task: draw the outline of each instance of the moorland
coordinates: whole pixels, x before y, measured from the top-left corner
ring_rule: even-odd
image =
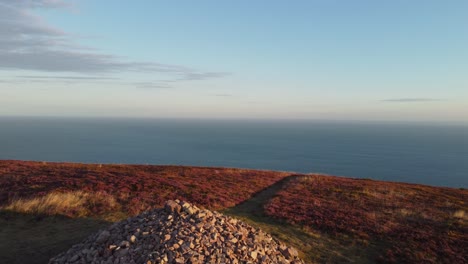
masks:
[[[286,243],[299,249],[301,257],[312,263],[467,263],[468,233],[468,190],[462,189],[340,177],[316,174],[304,174],[259,170],[178,166],[60,163],[2,160],[0,166],[0,258],[7,263],[47,263],[48,259],[107,225],[150,209],[161,207],[168,199],[180,199],[239,218],[270,233]]]

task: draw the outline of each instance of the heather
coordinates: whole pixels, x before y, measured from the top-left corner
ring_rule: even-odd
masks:
[[[362,242],[363,247],[368,247],[378,251],[376,261],[396,263],[466,263],[467,259],[466,252],[468,245],[468,216],[464,213],[468,211],[468,191],[461,189],[434,187],[420,185],[345,178],[319,175],[299,177],[290,182],[281,190],[266,204],[265,209],[267,215],[320,232],[331,235],[338,239],[348,237]]]
[[[57,196],[73,195],[78,196],[86,195],[89,201],[79,201],[81,209],[58,212],[72,217],[108,214],[115,214],[118,209],[123,217],[127,215],[135,215],[146,210],[162,206],[166,200],[175,199],[187,200],[212,209],[221,209],[234,206],[239,203],[250,198],[254,194],[290,174],[289,173],[223,168],[214,168],[171,166],[129,165],[112,165],[15,161],[0,161],[0,206],[24,210],[17,207],[21,204],[38,204],[37,200],[52,193]],[[106,197],[105,201],[100,201],[92,196]],[[107,203],[108,200],[117,205],[109,207]],[[69,198],[71,201],[80,200],[80,197]],[[82,192],[87,194],[76,193]]]
[[[213,210],[220,210],[223,214],[239,219],[256,228],[260,228],[279,241],[298,249],[299,255],[308,263],[467,263],[464,249],[468,247],[468,206],[468,190],[461,189],[310,174],[297,174],[281,172],[240,169],[178,166],[58,163],[19,161],[0,161],[0,227],[0,258],[7,263],[45,263],[52,257],[78,243],[90,235],[120,220],[162,207],[166,200],[184,200],[194,205]]]

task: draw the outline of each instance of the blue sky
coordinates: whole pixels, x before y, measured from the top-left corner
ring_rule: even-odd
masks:
[[[122,1],[0,0],[0,115],[94,116],[210,118],[260,118],[415,121],[444,121],[467,122],[468,115],[468,1],[344,1]]]

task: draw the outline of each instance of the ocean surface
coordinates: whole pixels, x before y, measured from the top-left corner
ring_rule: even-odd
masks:
[[[468,126],[415,124],[300,121],[239,121],[142,119],[98,119],[24,118],[0,117],[0,159],[83,162],[90,163],[169,164],[234,167],[290,171],[309,173],[316,172],[342,176],[414,183],[462,188],[468,188]]]

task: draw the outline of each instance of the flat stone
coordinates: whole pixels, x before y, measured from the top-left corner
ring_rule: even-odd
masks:
[[[175,213],[179,214],[181,210],[181,206],[177,203],[174,201],[170,200],[166,202],[165,207],[166,211],[170,213]]]
[[[100,244],[105,242],[109,239],[110,235],[110,232],[106,230],[105,230],[103,231],[99,234],[99,235],[96,240],[96,243]]]

